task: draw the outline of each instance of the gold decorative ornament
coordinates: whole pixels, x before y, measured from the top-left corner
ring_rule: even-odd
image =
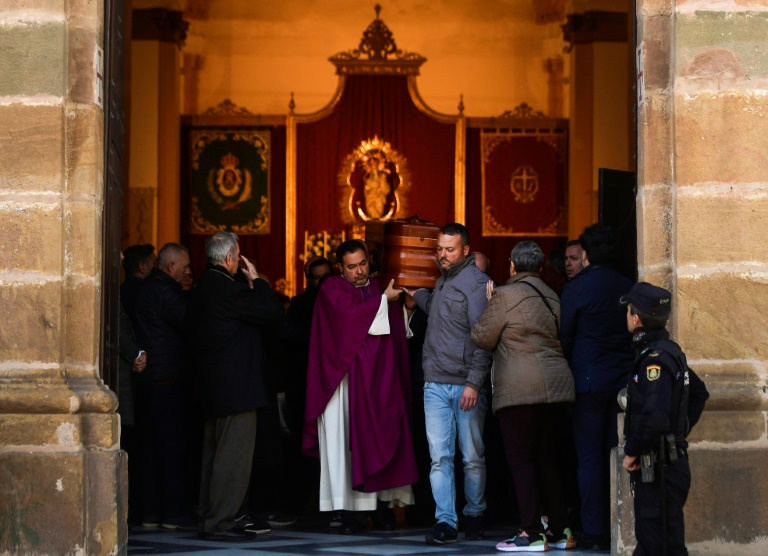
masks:
[[[539,182],[538,175],[532,167],[528,166],[520,166],[512,174],[510,188],[514,196],[514,200],[522,204],[526,204],[534,201],[535,196],[539,189]]]
[[[500,119],[509,119],[513,118],[522,119],[531,119],[546,118],[546,116],[543,112],[535,110],[529,105],[524,102],[511,111],[506,111],[499,116]]]
[[[229,99],[226,99],[215,107],[210,108],[203,113],[203,115],[208,116],[216,115],[219,116],[237,116],[254,115],[245,108],[238,106]]]
[[[347,156],[343,162],[338,175],[338,183],[341,190],[340,203],[341,216],[345,223],[353,224],[373,220],[385,221],[404,217],[407,212],[407,194],[410,190],[411,182],[406,159],[387,142],[377,136],[361,142],[360,146]]]
[[[366,74],[383,75],[418,75],[420,66],[425,62],[426,58],[416,53],[411,53],[398,49],[391,31],[379,17],[381,6],[377,4],[374,8],[376,12],[376,18],[364,32],[358,48],[344,52],[338,53],[328,59],[336,66],[338,75]]]
[[[328,103],[318,111],[305,114],[295,113],[296,104],[291,98],[286,119],[286,220],[285,243],[286,253],[293,253],[298,240],[296,227],[297,217],[297,125],[316,122],[331,115],[342,96],[348,75],[407,75],[408,91],[411,99],[419,111],[439,122],[455,126],[454,187],[454,221],[464,223],[466,219],[466,176],[465,153],[467,120],[463,113],[463,96],[460,100],[458,115],[442,114],[430,108],[421,97],[416,84],[420,67],[427,59],[417,53],[409,53],[397,48],[392,33],[379,17],[381,7],[376,5],[376,18],[365,30],[358,48],[332,56],[328,59],[335,66],[338,78],[336,90]],[[295,294],[298,279],[293,258],[286,256],[286,293]],[[401,208],[394,217],[407,216],[404,189],[397,188]],[[353,234],[363,222],[359,217],[353,224]],[[344,216],[345,222],[349,213],[345,196]]]

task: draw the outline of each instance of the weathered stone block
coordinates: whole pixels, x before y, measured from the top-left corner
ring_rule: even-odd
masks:
[[[646,186],[641,188],[638,199],[642,201],[638,204],[637,220],[638,230],[638,262],[640,266],[669,265],[672,259],[672,236],[673,226],[672,195],[671,186],[664,185]]]
[[[9,371],[4,372],[3,379],[0,383],[0,414],[19,414],[30,415],[53,414],[65,414],[76,413],[80,407],[80,398],[64,382],[59,375],[59,371],[57,367],[36,370],[20,369],[15,371],[17,378],[8,378]],[[44,377],[51,374],[58,376],[50,377]]]
[[[72,198],[91,199],[100,204],[103,197],[103,180],[104,164],[103,145],[104,115],[103,111],[94,105],[70,104],[66,107],[66,157],[65,164],[67,194]]]
[[[87,27],[97,30],[101,33],[104,21],[104,6],[105,2],[94,2],[91,0],[69,0],[67,3],[67,21],[70,26]],[[99,34],[100,39],[102,34]]]
[[[642,18],[642,42],[644,50],[644,79],[646,92],[650,93],[656,90],[664,90],[670,87],[673,74],[673,20],[671,12]]]
[[[673,317],[676,321],[676,326],[678,341],[691,359],[739,359],[753,359],[764,360],[768,358],[768,337],[761,332],[768,308],[768,285],[762,277],[743,274],[723,273],[713,275],[691,276],[678,276],[676,294],[677,307],[673,307]]]
[[[68,93],[67,98],[73,102],[87,104],[93,103],[96,99],[95,84],[97,79],[94,69],[96,47],[102,44],[102,39],[96,28],[69,26],[67,34],[68,53]]]
[[[127,462],[125,452],[113,451],[104,452],[96,451],[88,451],[85,461],[86,465],[85,470],[89,482],[85,497],[86,517],[86,531],[89,554],[105,556],[118,553],[120,548],[127,545],[127,522],[120,519],[122,512],[117,502],[122,496],[121,489],[127,485]],[[124,498],[128,498],[126,489]]]
[[[89,367],[96,364],[98,357],[98,345],[99,335],[98,328],[100,321],[100,301],[98,287],[92,282],[69,282],[65,288],[64,297],[64,308],[66,316],[63,344],[64,357],[78,363]]]
[[[59,205],[36,203],[32,204],[12,203],[0,203],[0,250],[4,255],[0,263],[0,267],[6,271],[32,271],[44,274],[60,275],[62,271],[62,259],[61,252],[63,247],[62,236],[61,211]]]
[[[127,524],[118,506],[118,500],[125,501],[127,480],[126,476],[125,453],[114,451],[83,451],[72,453],[15,452],[5,451],[0,453],[0,514],[11,518],[4,523],[6,534],[0,536],[0,552],[16,554],[92,554],[97,555],[116,554],[124,551],[127,543]]]
[[[8,517],[9,534],[0,537],[0,551],[16,554],[68,554],[77,552],[76,547],[83,548],[84,515],[85,511],[83,500],[87,478],[83,472],[83,453],[0,452],[0,514]]]
[[[693,96],[679,94],[675,96],[676,175],[679,186],[713,182],[737,184],[741,182],[758,183],[765,181],[765,169],[768,164],[768,135],[765,131],[768,114],[768,95],[754,95],[742,93],[700,94]]]
[[[676,212],[677,262],[682,265],[694,264],[708,266],[714,264],[739,263],[753,261],[762,263],[768,259],[768,197],[768,181],[764,188],[748,190],[723,186],[701,190],[695,186],[678,189]]]
[[[81,399],[80,413],[103,416],[103,414],[114,414],[117,408],[118,402],[117,396],[104,384],[103,380],[96,375],[97,371],[95,367],[85,368],[66,367],[67,384]],[[102,439],[117,442],[116,422],[101,423],[94,421],[92,425],[94,432],[94,441],[101,447]],[[115,430],[108,431],[109,426]],[[112,446],[108,443],[107,447]]]
[[[667,289],[674,292],[673,284],[674,280],[673,268],[672,265],[666,265],[644,266],[641,261],[639,264],[639,274],[638,279]]]
[[[117,397],[105,387],[101,390],[112,402],[112,407],[104,409],[113,411],[113,413],[85,413],[81,415],[83,432],[83,443],[85,447],[90,449],[95,448],[110,450],[114,450],[119,449],[120,435],[120,428],[119,417],[114,411],[117,405],[116,401]]]
[[[65,270],[68,273],[86,276],[96,276],[100,271],[100,256],[101,231],[99,215],[99,207],[92,201],[79,202],[67,201],[64,207],[65,231],[66,235]]]
[[[768,546],[765,533],[768,529],[768,481],[765,477],[765,463],[768,456],[768,449],[730,448],[726,449],[704,448],[692,445],[690,452],[690,461],[692,477],[692,485],[686,507],[686,538],[691,548],[701,550],[711,547],[719,554],[750,553],[763,553]],[[740,550],[736,551],[728,543],[738,545]]]
[[[77,449],[81,447],[82,439],[81,417],[67,414],[40,415],[18,414],[0,414],[0,444],[4,448],[30,446],[48,447],[60,449]]]
[[[41,15],[52,16],[58,15],[63,17],[65,0],[3,0],[3,7],[8,11],[24,11],[28,14],[28,20],[33,21]]]
[[[687,502],[684,508],[687,547],[690,555],[709,554],[725,555],[765,553],[768,548],[768,538],[764,535],[768,527],[768,482],[765,478],[764,468],[768,452],[768,448],[727,448],[705,447],[693,444],[689,450],[692,483]],[[633,503],[629,486],[628,473],[621,468],[622,450],[615,450],[612,459],[612,518],[614,554],[631,554],[635,545]]]
[[[642,121],[638,130],[639,166],[638,184],[646,185],[671,184],[673,180],[674,149],[673,144],[674,138],[671,96],[668,92],[655,92],[646,96],[646,101],[640,112]]]
[[[0,51],[3,55],[0,59],[0,74],[3,78],[0,82],[0,96],[47,94],[60,97],[64,92],[65,65],[62,45],[65,41],[64,21],[58,22],[32,23],[10,26],[0,26]]]
[[[637,13],[639,18],[648,17],[665,13],[669,14],[673,12],[675,7],[675,0],[637,0],[636,5]]]
[[[60,192],[63,172],[63,139],[62,134],[63,120],[63,109],[59,106],[26,106],[19,104],[0,106],[0,188],[13,192],[45,191]]]
[[[3,309],[4,316],[0,321],[0,360],[13,361],[27,361],[58,362],[60,358],[60,347],[62,324],[62,284],[58,281],[31,283],[15,282],[0,285],[0,305]]]
[[[680,14],[675,18],[676,48],[676,72],[681,76],[715,82],[745,77],[747,82],[740,81],[739,90],[748,87],[748,81],[762,78],[768,75],[768,11],[715,11],[705,8],[693,13]]]
[[[713,7],[712,0],[676,0],[678,7],[683,5],[690,10],[703,11],[711,11]],[[765,8],[768,7],[768,0],[733,0],[733,5],[738,6],[759,8],[761,7]],[[730,7],[726,4],[720,4],[720,10],[728,9]]]
[[[703,441],[727,444],[731,443],[749,441],[759,441],[765,437],[766,431],[765,414],[761,411],[716,411],[706,410],[698,423],[691,432],[689,439],[692,443]],[[714,385],[707,381],[708,388],[711,393]]]

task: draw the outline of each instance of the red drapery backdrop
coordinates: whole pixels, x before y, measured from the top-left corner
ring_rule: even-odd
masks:
[[[439,122],[420,111],[409,96],[407,76],[362,76],[352,75],[347,78],[342,96],[330,115],[320,121],[297,124],[297,183],[296,276],[301,290],[303,242],[304,232],[316,233],[325,230],[339,233],[346,228],[339,208],[342,192],[337,185],[337,176],[345,157],[367,140],[377,136],[406,158],[410,172],[412,186],[408,197],[409,213],[442,225],[453,220],[455,161],[455,124]]]
[[[481,129],[475,128],[467,129],[466,154],[467,167],[466,171],[467,187],[467,197],[466,201],[467,213],[467,227],[470,233],[471,250],[484,252],[491,259],[491,277],[499,283],[504,283],[509,277],[509,259],[512,248],[520,241],[529,240],[537,242],[547,256],[553,249],[563,249],[567,241],[567,237],[522,237],[496,236],[486,237],[482,235],[483,225],[482,186],[482,166]]]

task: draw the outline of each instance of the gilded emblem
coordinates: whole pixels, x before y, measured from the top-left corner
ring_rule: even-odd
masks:
[[[250,199],[252,192],[252,176],[250,170],[238,168],[239,159],[230,153],[220,158],[221,167],[209,170],[208,189],[211,196],[220,206],[222,210],[231,210],[236,208],[242,203]]]
[[[361,142],[360,146],[346,157],[339,172],[338,183],[342,190],[340,204],[342,217],[346,223],[357,223],[372,220],[388,220],[405,216],[407,209],[406,195],[410,187],[410,175],[407,169],[406,159],[393,149],[389,143],[376,137]]]
[[[269,203],[269,166],[270,136],[268,130],[230,130],[205,128],[192,130],[190,134],[191,146],[190,218],[189,231],[196,234],[206,234],[221,230],[232,231],[239,234],[266,234],[270,232]]]
[[[539,189],[539,182],[538,175],[532,167],[528,166],[523,166],[518,168],[513,172],[511,180],[511,190],[515,197],[515,201],[525,205],[535,200],[535,196]]]

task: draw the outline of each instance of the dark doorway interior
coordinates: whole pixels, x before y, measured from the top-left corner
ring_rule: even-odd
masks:
[[[602,168],[599,171],[599,222],[610,226],[617,234],[619,238],[619,251],[617,263],[617,268],[633,281],[637,281],[637,231],[636,208],[636,173]]]

